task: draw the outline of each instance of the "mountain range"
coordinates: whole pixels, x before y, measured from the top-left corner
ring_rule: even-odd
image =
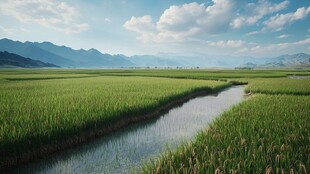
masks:
[[[15,41],[8,39],[0,39],[0,51],[4,51],[43,62],[55,65],[64,68],[104,68],[137,67],[228,67],[247,67],[254,68],[259,67],[263,68],[288,67],[310,67],[310,55],[304,53],[300,53],[292,55],[282,55],[278,57],[264,58],[256,58],[249,56],[240,57],[232,56],[197,55],[180,55],[168,53],[159,53],[155,55],[141,55],[127,56],[119,54],[115,55],[111,55],[106,53],[102,53],[94,48],[87,50],[82,49],[76,50],[66,46],[59,46],[49,42],[31,42],[27,41],[25,42]]]
[[[41,61],[35,60],[31,60],[33,59],[23,57],[16,54],[5,52],[7,51],[1,52],[0,50],[0,67],[5,68],[19,67],[26,68],[42,68],[46,67],[49,68],[53,67],[55,68],[59,66],[57,66],[49,63],[45,63]]]
[[[261,65],[263,67],[310,67],[310,55],[303,53],[298,53],[300,54],[288,55],[282,55],[271,59],[271,61],[270,61],[265,64]]]
[[[50,63],[66,68],[94,68],[111,67],[134,66],[134,64],[128,60],[124,58],[126,56],[121,55],[117,55],[103,54],[95,49],[84,50],[84,49],[75,50],[69,47],[63,46],[58,46],[53,44],[49,42],[44,42],[40,43],[36,42],[24,42],[14,41],[7,39],[0,39],[0,51],[6,51],[12,53],[17,54],[24,57],[28,57],[32,59]]]

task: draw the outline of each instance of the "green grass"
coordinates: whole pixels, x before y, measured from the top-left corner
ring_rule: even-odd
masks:
[[[283,173],[289,173],[292,171],[295,173],[305,173],[310,171],[310,104],[308,96],[268,95],[257,95],[225,112],[219,119],[218,119],[206,130],[200,133],[193,142],[182,146],[176,151],[172,152],[168,152],[160,157],[157,161],[147,165],[144,169],[143,173]]]
[[[309,71],[303,70],[127,70],[117,69],[109,70],[44,69],[0,69],[0,162],[17,155],[39,149],[45,145],[63,140],[86,131],[104,127],[115,124],[123,118],[146,113],[155,109],[164,104],[198,90],[206,90],[217,89],[231,85],[227,81],[238,83],[249,83],[245,91],[255,93],[253,97],[228,111],[212,124],[210,128],[204,131],[190,144],[181,146],[178,151],[168,152],[156,161],[144,168],[144,172],[179,173],[215,173],[221,171],[225,173],[235,172],[242,173],[272,173],[283,172],[288,173],[292,170],[303,174],[304,167],[309,172],[310,137],[309,118],[309,96],[302,96],[310,94],[310,79],[290,79],[285,77],[292,74],[299,75],[309,75]],[[215,79],[221,81],[213,81],[209,79]]]
[[[0,78],[14,78],[16,75],[15,79],[22,78],[22,80],[32,80],[35,78],[17,77],[23,75],[36,75],[35,79],[36,78],[42,79],[47,75],[50,79],[54,75],[56,78],[62,75],[66,77],[73,75],[78,76],[83,76],[87,75],[96,76],[140,76],[163,77],[174,78],[197,79],[217,79],[224,80],[233,78],[237,79],[242,78],[268,78],[285,77],[288,75],[309,75],[308,70],[244,70],[221,70],[201,69],[197,70],[189,69],[169,69],[163,70],[157,69],[145,69],[141,70],[119,69],[0,69]]]
[[[62,79],[77,78],[94,77],[98,76],[100,75],[84,74],[17,74],[19,75],[14,74],[12,75],[7,75],[3,77],[3,79],[12,81],[23,80],[43,80],[58,79]]]
[[[210,127],[199,134],[192,142],[182,145],[175,151],[168,151],[155,161],[146,164],[142,173],[306,173],[310,171],[310,102],[309,96],[310,92],[310,79],[292,79],[283,77],[291,74],[288,72],[277,72],[285,76],[280,78],[272,75],[268,76],[266,70],[267,75],[263,78],[258,74],[251,77],[246,75],[238,77],[233,75],[230,77],[224,77],[227,81],[236,82],[249,83],[245,91],[256,94],[249,99],[227,111],[214,122]],[[308,75],[302,73],[298,75]]]
[[[273,78],[269,79],[253,79],[248,80],[250,84],[246,87],[245,91],[249,93],[249,92],[269,94],[284,94],[305,95],[309,95],[310,93],[310,78],[301,79],[281,78]]]
[[[191,69],[185,70],[156,70],[150,69],[152,70],[120,70],[108,71],[102,72],[102,75],[133,76],[143,76],[164,77],[175,78],[198,79],[220,79],[225,80],[223,79],[238,78],[266,78],[285,77],[288,75],[292,74],[297,75],[308,75],[310,74],[306,71],[283,70],[203,70],[205,69],[199,70],[189,70]]]
[[[88,130],[115,124],[123,118],[145,113],[155,109],[175,99],[199,90],[205,90],[209,91],[225,87],[230,85],[229,83],[216,81],[191,80],[162,78],[140,77],[112,77],[100,77],[46,80],[31,80],[5,81],[0,83],[0,112],[0,162],[4,161],[10,157],[37,149],[44,145],[59,141]]]

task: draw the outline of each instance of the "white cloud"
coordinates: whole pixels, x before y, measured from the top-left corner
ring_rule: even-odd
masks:
[[[264,26],[261,30],[257,31],[252,31],[254,32],[247,33],[247,35],[252,35],[261,33],[274,32],[280,31],[284,29],[285,27],[286,26],[291,24],[298,20],[301,20],[305,18],[310,12],[310,7],[306,8],[304,7],[300,7],[302,8],[298,8],[295,12],[283,14],[278,14],[274,16],[271,17],[263,23],[264,25]]]
[[[283,54],[287,53],[291,48],[295,53],[298,49],[301,52],[309,47],[310,43],[310,38],[308,38],[306,39],[294,42],[286,42],[274,44],[264,45],[257,45],[249,46],[249,45],[239,49],[236,53],[236,54],[241,55],[250,55],[263,56],[267,56]]]
[[[111,22],[111,19],[109,18],[105,18],[104,21],[107,22]]]
[[[156,33],[156,28],[152,21],[152,20],[151,16],[147,15],[146,16],[138,17],[136,17],[132,16],[130,20],[125,22],[124,26],[126,29],[137,33],[141,35],[138,38],[138,39],[143,41],[154,40]]]
[[[246,36],[249,36],[261,33],[261,31],[254,31],[246,33]]]
[[[236,8],[236,3],[234,3],[230,0],[213,0],[213,4],[207,7],[203,4],[199,4],[195,2],[194,3],[184,4],[180,6],[172,6],[168,9],[164,11],[157,23],[157,28],[162,32],[170,32],[185,33],[185,35],[196,34],[200,31],[205,32],[209,34],[216,34],[224,32],[229,28],[229,22],[233,17],[233,13]]]
[[[264,26],[263,30],[274,31],[279,31],[283,30],[285,26],[294,22],[298,20],[300,20],[306,17],[310,12],[310,7],[306,8],[304,7],[300,7],[302,8],[298,8],[294,13],[280,14],[275,15],[277,16],[273,16],[266,21],[264,22],[265,28]]]
[[[265,25],[262,27],[267,27],[267,21],[274,19],[271,17],[263,23],[261,22],[267,17],[288,7],[289,1],[283,1],[279,3],[271,3],[266,0],[259,0],[257,4],[249,3],[240,3],[239,1],[225,0],[214,0],[209,4],[190,3],[176,6],[171,6],[164,11],[158,20],[154,20],[150,15],[139,17],[132,16],[130,20],[126,21],[124,25],[125,28],[138,34],[138,39],[144,41],[171,43],[191,49],[202,46],[206,52],[224,52],[236,55],[247,55],[251,54],[257,56],[265,56],[269,54],[279,54],[286,53],[293,49],[302,51],[308,49],[309,45],[309,40],[303,40],[291,43],[287,42],[275,44],[261,44],[249,42],[242,40],[224,39],[218,35],[227,31],[233,28],[238,28],[245,26],[253,25],[259,23]],[[283,26],[304,18],[309,13],[310,9],[300,8],[296,12],[284,14],[286,16],[293,16],[292,22],[284,23]],[[250,35],[268,31],[265,29],[246,33]],[[275,37],[281,39],[289,37],[291,35],[283,34]],[[210,36],[214,39],[222,38],[214,41],[209,41]]]
[[[78,14],[75,8],[71,6],[64,2],[61,2],[49,0],[32,0],[14,1],[8,0],[5,2],[1,2],[0,7],[1,13],[15,18],[19,21],[25,23],[34,22],[39,24],[45,27],[49,28],[66,33],[77,33],[90,29],[88,24],[77,21]]]
[[[199,4],[195,2],[178,6],[171,6],[163,12],[158,21],[153,23],[150,16],[136,17],[133,16],[130,20],[125,22],[124,27],[129,30],[133,31],[140,34],[140,39],[143,38],[152,39],[152,41],[162,42],[163,41],[183,41],[202,33],[209,34],[216,34],[225,32],[230,28],[229,23],[233,17],[233,13],[236,9],[236,3],[233,3],[232,0],[213,0],[213,4],[206,7],[205,4]],[[150,32],[149,28],[152,28],[152,32]]]
[[[175,5],[171,6],[163,12],[158,21],[152,21],[151,15],[147,17],[151,20],[140,20],[146,16],[138,17],[133,16],[130,20],[125,22],[124,27],[139,34],[138,39],[145,41],[166,42],[182,42],[191,40],[205,36],[220,34],[228,31],[233,28],[238,28],[255,24],[266,16],[282,10],[288,7],[290,1],[286,0],[279,3],[272,3],[266,0],[259,0],[257,4],[251,3],[242,3],[245,1],[221,0],[213,0],[211,4],[199,4],[195,2],[181,5]],[[246,34],[248,35],[252,35],[265,32],[266,28],[261,31],[254,31]],[[151,27],[152,31],[145,29],[146,26]],[[297,16],[302,16],[299,12],[295,12]],[[270,24],[265,23],[266,26]],[[241,11],[244,14],[240,14]]]
[[[155,25],[153,24],[151,16],[147,15],[146,16],[138,17],[136,17],[132,16],[130,20],[125,22],[124,27],[129,30],[139,33],[154,31],[155,29]]]
[[[266,50],[267,51],[279,51],[284,50],[290,47],[293,47],[306,45],[310,44],[310,38],[308,38],[306,39],[294,42],[287,42],[275,44],[268,45],[266,46],[261,50],[260,51]]]
[[[207,6],[205,16],[202,16],[198,21],[204,30],[205,31],[214,34],[222,33],[228,30],[230,26],[229,25],[230,21],[235,17],[234,14],[237,9],[238,3],[237,1],[225,0],[213,0],[214,4],[211,6]]]
[[[161,32],[161,35],[178,33],[178,34],[182,33],[187,34],[185,33],[191,34],[189,33],[196,34],[192,32],[189,31],[198,31],[200,27],[197,20],[201,18],[205,13],[205,6],[202,4],[200,5],[196,3],[191,3],[189,4],[185,4],[181,6],[172,6],[166,10],[164,12],[161,16],[159,20],[156,24],[157,29]]]
[[[245,41],[239,40],[229,40],[225,41],[222,40],[214,42],[209,41],[207,42],[209,46],[218,46],[224,48],[236,48],[244,46],[246,43]]]
[[[14,34],[16,31],[16,29],[12,28],[8,28],[1,25],[0,26],[0,30],[2,30],[5,34],[10,35],[14,35]]]
[[[281,39],[289,37],[291,35],[284,34],[282,35],[280,35],[275,38]]]
[[[265,0],[259,0],[258,3],[250,3],[246,4],[245,9],[245,14],[241,15],[240,15],[231,22],[230,24],[232,28],[239,28],[245,25],[251,25],[255,24],[265,16],[279,11],[284,9],[288,7],[289,1],[284,1],[278,4],[273,4]]]

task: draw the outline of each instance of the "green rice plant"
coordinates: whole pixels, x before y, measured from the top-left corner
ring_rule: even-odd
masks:
[[[146,165],[143,170],[143,173],[305,173],[310,172],[310,101],[308,96],[268,95],[256,95],[227,111],[222,115],[207,129],[202,132],[191,142],[181,146],[175,151],[169,151],[161,156],[156,160]]]
[[[274,78],[285,77],[289,75],[310,75],[307,70],[291,70],[287,69],[279,70],[234,70],[200,69],[0,69],[0,78],[9,78],[17,80],[19,79],[24,80],[43,79],[39,76],[47,76],[50,78],[60,76],[68,77],[73,75],[78,76],[84,76],[88,75],[93,76],[101,76],[99,75],[108,76],[140,76],[161,77],[174,78],[197,79],[208,79],[225,80],[235,78],[235,79],[244,78]],[[33,77],[27,77],[27,75],[35,75],[39,78]],[[23,76],[26,75],[26,77]]]
[[[310,93],[310,78],[299,79],[285,78],[268,78],[263,79],[250,79],[248,80],[249,84],[246,88],[245,91],[248,93],[255,93],[274,94],[286,94],[305,95],[309,95]]]
[[[59,79],[78,78],[95,77],[99,75],[83,74],[25,74],[23,75],[8,75],[4,78],[7,80],[15,81],[18,80],[42,80]]]
[[[288,73],[289,75],[290,73],[294,74],[303,73],[305,72],[295,72],[287,71],[281,72],[283,71],[265,70],[207,70],[201,69],[203,70],[199,70],[195,69],[197,70],[137,70],[111,71],[113,72],[106,71],[102,73],[102,75],[125,76],[141,76],[164,77],[175,78],[198,79],[220,79],[225,80],[223,79],[238,78],[265,78],[286,77]]]
[[[192,93],[196,91],[208,91],[217,90],[231,85],[225,82],[160,78],[142,77],[93,77],[89,78],[77,78],[46,80],[39,80],[5,81],[0,83],[0,163],[14,156],[40,149],[45,145],[58,142],[89,130],[111,126],[118,123],[122,119],[148,113],[153,110],[174,100]]]

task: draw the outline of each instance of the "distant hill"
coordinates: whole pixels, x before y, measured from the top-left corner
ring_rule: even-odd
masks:
[[[157,56],[149,55],[134,55],[136,56],[132,56],[128,58],[126,58],[135,64],[140,67],[172,67],[185,66],[185,65],[181,63],[174,60],[171,60],[163,58]]]
[[[282,55],[274,58],[270,58],[269,62],[266,63],[260,66],[264,67],[310,67],[310,55],[303,53],[298,53],[300,54],[288,55]]]
[[[291,55],[283,55],[278,57],[264,58],[257,58],[249,56],[220,56],[195,54],[187,55],[181,55],[170,53],[159,53],[155,55],[141,55],[127,56],[119,54],[115,55],[105,54],[93,48],[88,50],[82,49],[76,50],[66,46],[59,46],[49,42],[24,42],[14,41],[7,39],[0,39],[0,51],[5,51],[36,60],[57,65],[61,67],[67,68],[108,68],[113,67],[117,68],[122,67],[219,67],[230,68],[234,67],[255,68],[265,68],[298,67],[310,67],[310,55],[302,53]]]
[[[12,53],[17,54],[21,56],[30,58],[36,60],[41,60],[39,61],[55,64],[63,67],[63,66],[67,67],[72,65],[73,64],[69,60],[65,58],[48,51],[40,48],[34,45],[30,42],[25,42],[23,43],[18,41],[14,41],[7,39],[1,39],[0,42],[0,51],[6,51]]]
[[[250,62],[247,62],[247,63],[240,66],[240,67],[251,68],[256,68],[257,66],[258,65]]]
[[[69,47],[63,46],[58,46],[53,44],[49,42],[37,43],[39,42],[35,42],[32,44],[44,50],[48,50],[53,53],[57,55],[59,55],[71,61],[74,67],[83,67],[87,68],[89,67],[94,68],[99,67],[123,67],[134,66],[134,64],[128,60],[127,61],[126,56],[120,55],[116,55],[104,54],[97,50],[93,48],[88,50],[81,49],[77,50],[75,50]]]
[[[264,58],[260,58],[262,60],[258,63],[247,62],[236,67],[240,68],[285,68],[309,68],[310,66],[310,55],[303,53],[297,53],[299,54],[287,55],[283,55],[276,57]],[[248,61],[255,61],[259,58],[252,58],[253,59]]]
[[[59,67],[57,66],[49,63],[45,63],[41,61],[35,60],[31,60],[33,59],[23,57],[16,54],[5,52],[7,51],[3,52],[0,51],[0,67],[4,68],[5,66],[6,68],[13,67],[30,68],[34,68],[51,67]]]
[[[78,50],[75,50],[69,47],[55,45],[49,42],[37,43],[39,42],[24,42],[14,41],[7,39],[0,39],[0,51],[6,51],[17,54],[22,56],[31,58],[35,60],[39,60],[45,62],[56,64],[62,67],[81,68],[90,68],[113,67],[125,67],[136,66],[128,60],[122,55],[117,55],[103,54],[95,49],[86,50],[82,49]]]

